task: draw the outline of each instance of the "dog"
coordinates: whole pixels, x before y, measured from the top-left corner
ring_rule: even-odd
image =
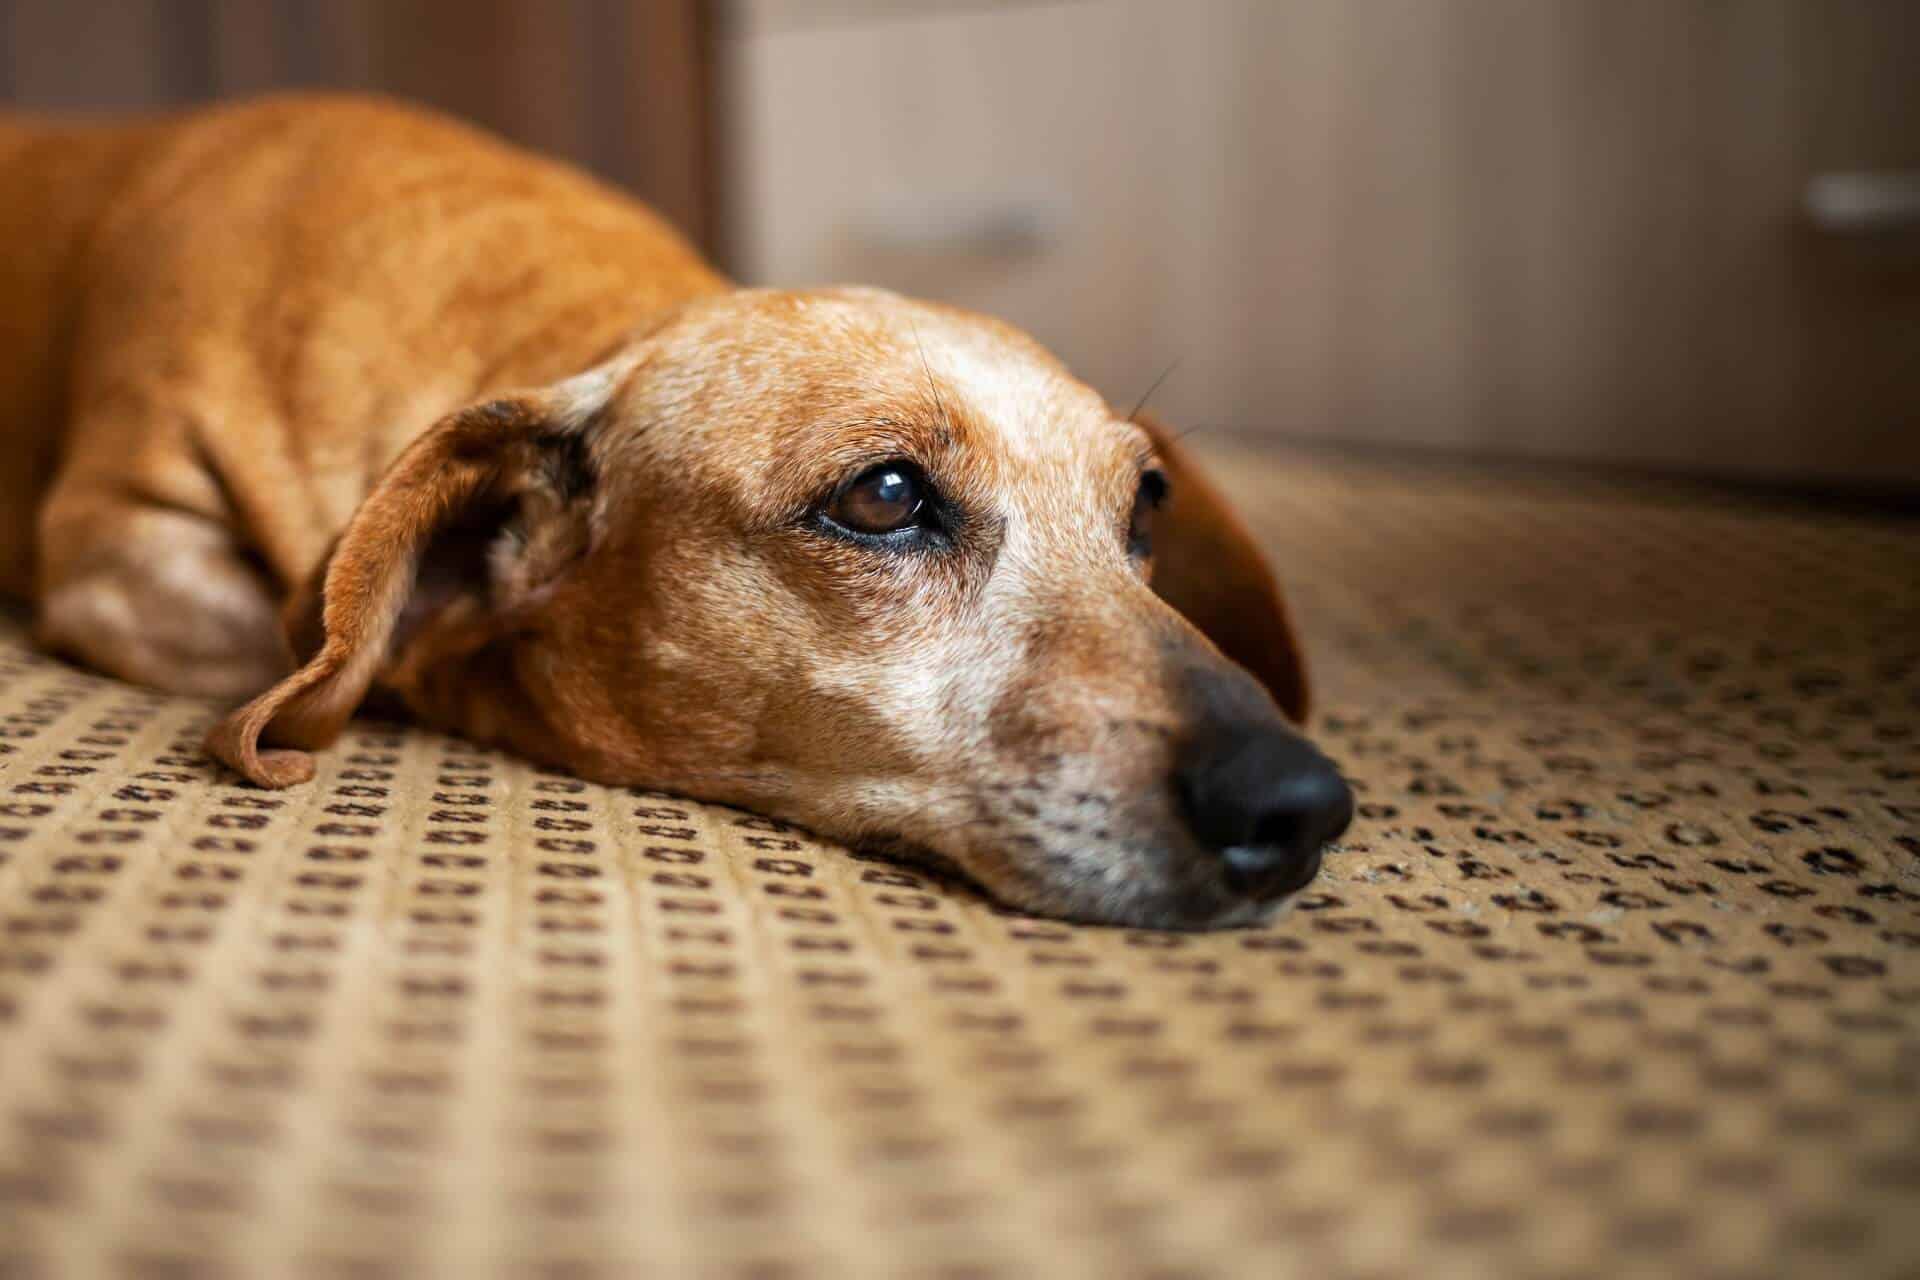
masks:
[[[257,786],[296,786],[361,705],[383,701],[416,720],[602,782],[667,790],[787,818],[830,838],[959,870],[1010,907],[1079,920],[1172,929],[1256,923],[1312,879],[1353,810],[1349,786],[1298,730],[1309,705],[1303,662],[1283,600],[1259,549],[1185,451],[1155,420],[1121,415],[1028,337],[993,319],[866,288],[787,292],[734,288],[649,210],[588,177],[425,111],[377,99],[294,95],[125,123],[1,122],[0,396],[11,444],[0,461],[0,590],[32,601],[38,643],[104,673],[164,690],[244,702],[209,733],[208,750]]]

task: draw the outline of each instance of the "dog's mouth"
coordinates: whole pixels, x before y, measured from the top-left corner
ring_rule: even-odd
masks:
[[[894,832],[884,832],[862,837],[852,845],[852,851],[856,857],[867,857],[914,868],[950,885],[981,892],[986,890],[955,858],[936,850],[929,845]]]
[[[1117,850],[1042,851],[1037,861],[996,859],[978,875],[957,857],[899,833],[881,833],[862,838],[853,845],[854,857],[881,860],[936,879],[944,890],[984,899],[996,909],[1083,924],[1176,931],[1205,931],[1263,926],[1287,914],[1296,898],[1317,879],[1323,861],[1319,850],[1281,892],[1254,898],[1236,890],[1231,873],[1210,865],[1204,857],[1130,845]]]

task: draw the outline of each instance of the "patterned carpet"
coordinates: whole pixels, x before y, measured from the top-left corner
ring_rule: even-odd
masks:
[[[1318,665],[1321,740],[1357,782],[1362,816],[1297,909],[1264,931],[1189,936],[1068,926],[1002,913],[956,884],[843,852],[751,815],[585,784],[419,731],[360,724],[308,788],[272,795],[234,784],[195,749],[212,709],[88,676],[27,650],[17,615],[0,622],[0,1275],[1254,1277],[1920,1275],[1920,524],[1511,474],[1229,456],[1224,473],[1278,553]]]

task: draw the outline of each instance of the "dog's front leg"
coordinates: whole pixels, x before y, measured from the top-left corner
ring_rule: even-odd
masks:
[[[285,674],[291,663],[279,633],[270,584],[224,526],[201,515],[154,505],[84,483],[57,485],[42,513],[36,637],[43,646],[123,679],[169,691],[235,699],[252,696]]]

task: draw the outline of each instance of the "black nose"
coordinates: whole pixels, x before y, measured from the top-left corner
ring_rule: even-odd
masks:
[[[1335,766],[1308,742],[1283,729],[1260,726],[1204,735],[1187,750],[1177,770],[1177,786],[1191,830],[1200,843],[1221,857],[1227,882],[1237,892],[1264,902],[1303,888],[1319,871],[1322,845],[1341,836],[1352,818],[1353,796]]]

